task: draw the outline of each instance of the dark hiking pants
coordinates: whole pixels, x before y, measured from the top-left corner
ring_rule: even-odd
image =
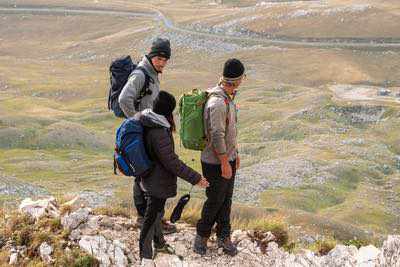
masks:
[[[140,179],[136,178],[133,185],[133,199],[135,207],[136,207],[137,213],[140,217],[144,217],[145,215],[147,203],[144,192],[141,188],[139,184],[140,183]]]
[[[162,199],[151,196],[146,196],[147,204],[146,212],[144,218],[144,223],[141,230],[140,235],[139,244],[140,254],[140,258],[152,259],[153,255],[153,251],[152,244],[153,240],[157,247],[161,247],[165,242],[162,231],[161,226],[161,219],[163,215],[166,199]]]
[[[221,176],[221,165],[210,164],[202,162],[202,167],[203,175],[208,181],[210,185],[206,190],[207,199],[204,203],[200,219],[197,224],[197,234],[203,237],[209,237],[211,233],[212,228],[215,223],[217,224],[216,229],[218,238],[225,238],[230,236],[231,227],[230,220],[231,209],[235,175],[236,171],[236,161],[230,162],[232,169],[232,178],[228,180]]]

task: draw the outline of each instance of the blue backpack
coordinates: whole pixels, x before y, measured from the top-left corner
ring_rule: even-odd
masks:
[[[125,120],[117,130],[114,157],[114,173],[117,174],[116,169],[117,169],[126,176],[132,176],[144,178],[151,171],[153,164],[148,155],[145,148],[144,137],[144,128],[138,119],[130,118]]]

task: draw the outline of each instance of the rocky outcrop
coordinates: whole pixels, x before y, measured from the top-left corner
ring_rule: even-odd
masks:
[[[371,245],[357,249],[355,246],[338,245],[326,255],[320,256],[309,250],[302,250],[293,254],[286,251],[278,246],[275,236],[270,232],[261,232],[249,230],[235,230],[232,234],[232,241],[237,245],[239,253],[234,257],[227,256],[217,247],[215,237],[209,241],[209,248],[206,255],[202,257],[192,252],[192,244],[195,234],[195,229],[189,225],[179,223],[177,233],[166,236],[167,242],[176,249],[175,255],[157,254],[152,266],[283,266],[313,266],[317,267],[328,266],[357,266],[361,267],[384,266],[400,266],[400,236],[389,236],[381,250]],[[70,213],[61,216],[62,227],[70,233],[68,237],[69,243],[73,244],[97,259],[102,267],[113,266],[140,266],[138,241],[140,232],[132,219],[127,218],[93,214],[90,208],[80,208]],[[54,199],[48,199],[39,201],[25,200],[21,206],[21,210],[36,218],[43,215],[50,207],[51,213],[47,213],[47,216],[56,216],[60,214]],[[9,246],[9,264],[18,266],[20,258],[26,258],[26,247]],[[40,257],[46,265],[54,262],[52,245],[44,242],[39,247]]]

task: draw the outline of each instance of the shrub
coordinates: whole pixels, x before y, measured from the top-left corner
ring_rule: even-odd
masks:
[[[64,252],[66,251],[58,251],[56,259],[55,266],[64,266],[83,267],[98,267],[99,263],[97,259],[96,259],[92,256],[82,251],[77,248],[73,248],[72,250],[66,253]]]
[[[312,245],[310,249],[320,256],[326,255],[336,246],[337,242],[336,240],[332,239],[329,238],[329,239],[318,240]]]
[[[285,224],[279,219],[275,218],[270,218],[266,217],[264,218],[251,220],[248,224],[246,229],[252,229],[261,231],[266,232],[270,231],[275,237],[276,239],[276,243],[280,246],[284,246],[288,244],[289,237],[287,229]]]
[[[367,242],[363,240],[355,239],[352,239],[344,241],[343,240],[343,244],[347,246],[353,245],[359,249],[360,247],[368,245],[367,244]]]

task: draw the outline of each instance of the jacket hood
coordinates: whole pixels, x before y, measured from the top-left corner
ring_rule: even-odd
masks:
[[[142,66],[147,72],[152,79],[157,80],[158,80],[158,74],[157,72],[150,61],[146,55],[145,55],[139,63],[138,66]]]
[[[146,109],[141,112],[140,119],[141,122],[144,126],[152,128],[162,128],[160,127],[170,128],[171,126],[170,124],[165,117],[165,116],[157,114],[150,109]]]
[[[225,98],[228,98],[229,100],[229,97],[222,87],[218,85],[219,86],[213,87],[215,88],[211,88],[205,91],[208,93],[211,94],[215,94]]]

